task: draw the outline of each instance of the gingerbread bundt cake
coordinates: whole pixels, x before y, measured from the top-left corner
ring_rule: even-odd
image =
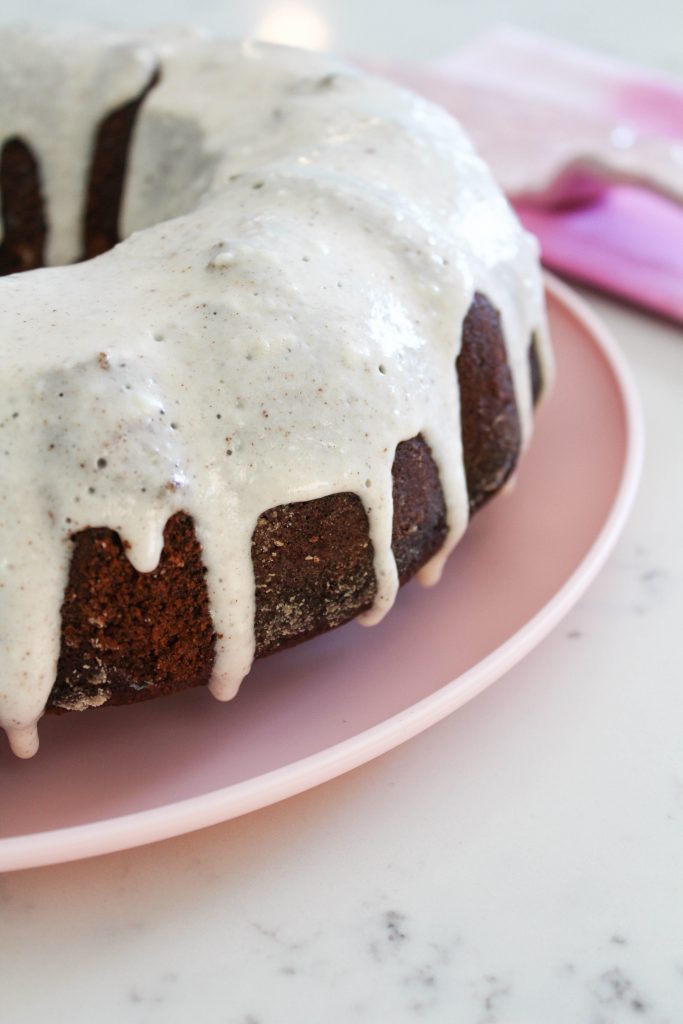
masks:
[[[134,702],[206,682],[220,700],[233,696],[254,659],[350,620],[377,621],[392,604],[398,585],[418,572],[433,581],[474,511],[503,486],[530,435],[533,405],[549,378],[550,362],[536,244],[523,230],[460,128],[446,113],[406,91],[317,55],[254,43],[236,44],[185,35],[126,39],[87,32],[58,35],[3,32],[0,186],[2,198],[0,317],[2,356],[0,391],[0,719],[17,754],[28,757],[37,747],[36,724],[43,712]]]

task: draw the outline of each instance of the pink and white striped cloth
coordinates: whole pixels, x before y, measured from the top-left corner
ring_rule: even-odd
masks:
[[[457,54],[425,67],[381,67],[382,71],[424,93],[452,111],[464,124],[510,198],[526,226],[539,237],[544,262],[554,270],[683,323],[683,84],[555,40],[503,27]]]

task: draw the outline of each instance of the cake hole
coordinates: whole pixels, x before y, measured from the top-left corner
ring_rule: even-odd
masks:
[[[136,94],[105,114],[93,128],[88,144],[91,156],[83,181],[80,222],[77,228],[79,240],[65,261],[89,260],[111,249],[125,237],[121,222],[127,172],[137,124],[147,99],[162,77],[157,67],[151,69],[146,81]],[[48,239],[51,231],[61,249],[59,218],[50,207],[50,195],[41,187],[48,174],[28,145],[17,137],[6,139],[0,146],[0,275],[32,270],[45,265]],[[157,150],[158,170],[175,159],[176,196],[168,195],[168,208],[161,208],[159,220],[189,212],[195,208],[214,170],[214,161],[203,149],[201,128],[183,122],[182,137],[171,128],[159,137]],[[135,214],[134,230],[150,226],[144,221],[145,211]]]
[[[379,373],[383,375],[386,374],[386,369],[384,365],[383,364],[379,364],[378,369]]]
[[[107,462],[106,458],[100,456],[97,460],[97,467],[101,469],[106,467],[107,466]]]
[[[158,342],[162,342],[166,339],[164,333],[160,332],[155,332],[153,336],[155,341]]]

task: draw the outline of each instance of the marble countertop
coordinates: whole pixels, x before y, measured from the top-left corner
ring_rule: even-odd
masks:
[[[283,803],[206,830],[155,845],[84,861],[0,876],[0,1021],[16,1024],[43,1022],[285,1024],[427,1020],[452,1024],[679,1024],[683,1019],[683,551],[680,536],[683,505],[683,331],[591,294],[584,297],[617,337],[637,377],[645,412],[647,447],[642,487],[626,529],[606,567],[574,610],[532,654],[484,694],[432,729],[360,769]],[[145,19],[198,23],[237,34],[265,23],[268,31],[318,32],[334,50],[392,57],[434,57],[502,18],[590,43],[683,75],[683,13],[665,0],[653,0],[645,7],[598,7],[579,0],[560,16],[538,0],[478,3],[475,11],[441,0],[406,3],[191,3],[147,4]],[[105,5],[72,0],[59,6],[63,17],[103,21]],[[116,21],[141,21],[140,9],[121,2]],[[18,16],[18,4],[0,3],[0,21]],[[34,13],[55,20],[50,3],[38,0]]]

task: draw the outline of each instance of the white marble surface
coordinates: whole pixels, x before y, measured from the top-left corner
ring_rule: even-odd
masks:
[[[627,528],[610,562],[575,610],[531,656],[473,703],[402,747],[334,782],[273,807],[186,837],[94,860],[0,876],[0,1021],[15,1024],[44,1022],[290,1024],[426,1020],[454,1024],[679,1024],[683,1019],[683,550],[680,537],[683,505],[683,331],[590,295],[588,300],[619,338],[640,382],[648,439],[643,486]],[[469,5],[427,0],[419,4],[328,1],[311,8],[320,17],[301,22],[338,51],[392,56],[434,56],[500,19],[552,30],[683,74],[683,15],[680,5],[658,0],[643,5],[574,3],[561,15],[540,0]],[[116,20],[193,22],[238,33],[253,29],[276,5],[159,0],[144,7],[121,2]],[[60,16],[105,21],[105,4],[72,0],[59,4]],[[30,13],[55,20],[55,4],[35,0]],[[4,2],[0,19],[14,18],[22,7]]]

